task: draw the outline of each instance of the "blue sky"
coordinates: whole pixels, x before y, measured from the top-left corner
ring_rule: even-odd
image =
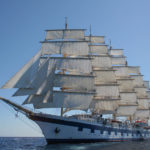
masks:
[[[51,29],[64,28],[64,18],[68,16],[68,24],[69,28],[83,28],[87,29],[86,34],[89,34],[89,26],[92,25],[92,35],[105,35],[107,40],[111,39],[113,48],[123,48],[129,65],[141,66],[141,72],[144,76],[144,80],[150,80],[150,66],[149,68],[150,60],[150,8],[150,0],[0,0],[0,87],[21,68],[40,48],[40,41],[44,40],[45,34],[45,29]],[[16,118],[12,112],[12,109],[4,103],[0,102],[0,136],[41,136],[41,134],[29,127],[23,122]],[[15,90],[6,90],[0,89],[0,95],[13,100],[18,103],[22,103],[23,97],[11,97],[11,96]],[[33,126],[33,123],[21,115],[21,118]],[[41,130],[34,124],[34,128],[39,131]]]

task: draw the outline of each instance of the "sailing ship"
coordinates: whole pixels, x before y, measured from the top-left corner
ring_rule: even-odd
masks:
[[[138,66],[129,66],[123,53],[123,49],[113,49],[111,45],[109,46],[105,44],[105,36],[94,36],[91,34],[85,37],[85,29],[68,29],[66,22],[65,29],[47,30],[45,40],[41,42],[41,48],[39,52],[21,69],[7,82],[3,86],[2,88],[18,88],[18,89],[13,96],[23,96],[28,95],[27,99],[22,104],[33,104],[35,109],[50,108],[61,108],[61,116],[43,113],[38,113],[25,108],[25,107],[2,97],[0,99],[10,105],[18,111],[22,112],[30,119],[37,123],[41,129],[48,143],[81,142],[121,141],[146,139],[150,138],[150,133],[148,123],[150,113],[149,106],[150,93],[148,81],[144,81]],[[86,112],[85,114],[76,114],[69,116],[65,114],[72,110],[82,110]],[[119,117],[123,117],[127,119],[120,122]],[[110,118],[104,118],[106,114],[112,117]]]

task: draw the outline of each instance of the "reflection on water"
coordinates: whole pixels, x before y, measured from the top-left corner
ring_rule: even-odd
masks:
[[[116,142],[109,142],[95,143],[91,143],[73,144],[55,144],[47,145],[45,139],[43,138],[16,138],[8,137],[2,138],[1,136],[0,141],[0,150],[150,150],[150,140],[142,141],[138,141],[122,142],[118,143],[120,142],[114,143]]]
[[[42,147],[40,147],[41,149],[38,150],[50,150],[54,149],[55,150],[55,149],[60,150],[96,150],[102,148],[106,146],[111,146],[116,143],[94,143],[86,144],[88,143],[84,143],[80,144],[59,144],[45,145],[42,149]]]

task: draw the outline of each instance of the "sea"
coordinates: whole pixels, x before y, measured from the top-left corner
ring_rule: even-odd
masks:
[[[44,138],[34,137],[33,138],[29,137],[0,137],[0,150],[150,150],[150,140],[140,141],[121,142],[110,142],[92,143],[88,143],[74,144],[55,144],[47,145],[47,144]]]

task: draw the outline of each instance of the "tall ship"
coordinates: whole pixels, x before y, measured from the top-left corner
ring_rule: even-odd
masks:
[[[41,42],[41,50],[26,64],[7,82],[1,88],[18,88],[18,89],[13,96],[23,96],[28,95],[22,105],[17,104],[0,96],[0,100],[12,106],[14,109],[23,113],[30,119],[37,123],[41,129],[44,136],[48,143],[81,142],[121,141],[150,139],[150,130],[148,123],[150,112],[149,102],[150,98],[149,81],[144,81],[139,66],[129,66],[123,53],[123,49],[115,49],[110,45],[105,45],[105,36],[95,36],[90,33],[87,37],[84,29],[68,29],[66,22],[64,29],[46,30],[46,35],[45,40]],[[35,109],[50,108],[56,108],[60,111],[60,115],[55,115],[32,111],[23,106],[26,104],[33,104]],[[83,110],[85,114],[66,115],[73,110],[77,112]],[[119,119],[124,117],[124,120]]]

